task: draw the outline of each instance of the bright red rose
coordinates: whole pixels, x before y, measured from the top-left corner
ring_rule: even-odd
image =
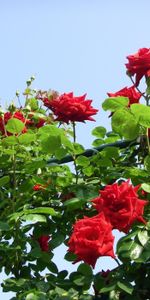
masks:
[[[48,235],[43,235],[38,238],[38,242],[42,251],[47,252],[48,252],[49,248],[49,246],[48,242],[50,238]]]
[[[96,263],[97,259],[102,256],[110,256],[113,258],[115,257],[113,249],[114,238],[112,234],[112,227],[110,223],[106,221],[105,217],[103,213],[100,214],[91,218],[87,217],[84,217],[84,219],[79,220],[74,224],[73,231],[68,243],[69,247],[68,251],[73,253],[77,255],[77,259],[76,262],[84,260],[83,261],[86,263],[90,265],[94,268]]]
[[[140,48],[137,53],[127,56],[128,62],[126,65],[128,72],[131,76],[136,75],[135,80],[135,85],[138,86],[140,81],[143,76],[147,76],[150,77],[150,48]]]
[[[129,98],[129,102],[128,106],[130,107],[131,104],[135,103],[139,103],[139,100],[141,96],[141,93],[137,92],[135,88],[133,87],[135,86],[132,86],[129,88],[126,87],[114,93],[107,93],[109,97],[114,97],[121,96]]]
[[[100,191],[100,195],[96,198],[92,200],[93,203],[98,212],[103,212],[108,221],[112,224],[113,229],[117,229],[126,233],[129,231],[132,225],[135,221],[146,223],[146,222],[142,216],[143,216],[144,211],[144,207],[147,203],[147,201],[138,198],[137,190],[139,189],[139,186],[133,187],[130,183],[129,185],[129,180],[127,181],[120,184],[122,185],[118,185],[118,183],[115,183],[111,185],[107,185],[104,189],[105,190]]]
[[[45,98],[43,99],[44,105],[51,109],[56,116],[56,121],[61,121],[67,123],[70,121],[72,122],[76,121],[83,122],[86,120],[95,121],[92,117],[94,115],[99,111],[91,106],[92,100],[85,100],[86,96],[86,94],[82,96],[77,97],[73,96],[73,93],[67,93],[69,94],[64,93],[56,98]]]

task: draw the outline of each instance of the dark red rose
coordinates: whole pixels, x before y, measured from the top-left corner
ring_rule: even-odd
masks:
[[[134,86],[129,87],[131,88],[126,87],[114,93],[107,93],[109,97],[114,97],[121,96],[129,98],[129,102],[128,106],[130,107],[131,104],[135,103],[139,103],[139,100],[141,96],[141,93],[137,92],[135,88],[134,87]]]
[[[127,181],[120,184],[122,185],[118,185],[118,183],[115,183],[111,185],[107,185],[104,189],[105,190],[100,191],[100,195],[96,198],[92,200],[93,203],[98,212],[103,212],[108,221],[112,224],[113,229],[117,229],[126,233],[129,231],[132,225],[135,221],[146,223],[146,222],[143,217],[144,209],[144,207],[147,203],[147,201],[138,198],[137,190],[139,189],[139,186],[133,187],[130,183],[129,185],[129,180]]]
[[[39,237],[37,241],[38,241],[39,244],[42,251],[47,252],[48,252],[49,248],[49,246],[48,242],[50,238],[48,235],[43,235]]]
[[[150,48],[140,48],[137,53],[127,56],[128,62],[126,65],[128,72],[131,76],[136,75],[135,80],[135,85],[138,86],[140,81],[143,76],[147,76],[150,77]]]
[[[56,98],[47,98],[43,99],[44,105],[51,109],[55,115],[56,116],[56,120],[68,123],[69,121],[74,122],[76,121],[83,122],[86,120],[95,121],[92,117],[94,115],[99,111],[91,106],[92,100],[86,100],[86,94],[82,96],[76,97],[71,93],[67,93],[69,94],[64,93]]]
[[[79,220],[74,224],[73,228],[73,232],[70,238],[68,243],[69,247],[68,251],[73,253],[77,255],[77,259],[76,262],[84,260],[83,261],[86,263],[90,265],[94,268],[96,263],[97,259],[102,256],[110,256],[113,258],[115,257],[113,249],[114,238],[112,234],[112,227],[110,223],[106,221],[105,217],[103,213],[100,213],[100,214],[91,218],[87,217],[84,217],[84,219]]]

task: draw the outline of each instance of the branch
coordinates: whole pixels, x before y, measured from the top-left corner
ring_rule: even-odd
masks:
[[[90,149],[85,150],[83,153],[76,155],[76,157],[83,155],[87,157],[91,157],[91,156],[100,152],[104,149],[109,147],[113,147],[124,148],[133,146],[138,145],[140,144],[138,140],[126,140],[122,141],[118,141],[114,143],[107,144],[101,145],[97,147]],[[58,164],[62,164],[72,162],[73,160],[73,156],[71,155],[66,155],[65,157],[59,160],[55,158],[52,158],[47,161],[48,165]]]

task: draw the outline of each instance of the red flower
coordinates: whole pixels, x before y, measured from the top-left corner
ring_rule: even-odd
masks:
[[[50,238],[48,235],[43,235],[38,238],[38,242],[42,251],[47,252],[48,252],[49,248],[49,246],[48,242]]]
[[[126,233],[129,231],[132,225],[135,221],[139,221],[145,223],[147,223],[146,222],[142,216],[143,216],[144,211],[144,207],[147,203],[147,201],[139,199],[137,193],[138,188],[139,190],[139,186],[134,187],[130,184],[129,183],[129,179],[127,182],[123,182],[120,186],[117,182],[111,185],[107,185],[104,189],[105,190],[100,191],[100,196],[92,200],[93,203],[98,212],[103,212],[108,221],[112,224],[113,228],[113,229],[117,229]]]
[[[121,96],[129,98],[129,102],[128,106],[130,107],[131,104],[135,103],[139,103],[139,100],[141,96],[141,93],[137,92],[135,88],[133,87],[135,86],[132,86],[129,88],[126,87],[114,93],[107,93],[109,97],[114,97]]]
[[[97,259],[102,256],[110,256],[114,258],[114,254],[113,247],[114,238],[112,234],[112,227],[110,223],[106,221],[106,220],[103,213],[91,218],[87,217],[84,217],[84,219],[79,220],[74,224],[73,231],[68,243],[69,247],[68,251],[73,253],[77,255],[77,259],[76,262],[83,260],[86,263],[90,265],[94,268],[96,263]]]
[[[86,120],[95,121],[91,116],[96,114],[99,111],[91,106],[92,100],[85,100],[86,96],[86,94],[82,96],[76,97],[73,96],[73,93],[67,93],[69,94],[64,93],[56,98],[45,98],[43,99],[44,105],[51,109],[57,117],[56,120],[68,123],[70,121],[74,122],[75,121],[83,122]]]
[[[48,186],[40,184],[37,184],[33,186],[33,190],[35,191],[39,191],[43,190]]]
[[[138,86],[141,79],[144,75],[149,77],[150,75],[150,48],[140,48],[137,53],[127,56],[128,61],[129,61],[126,65],[128,72],[131,76],[136,75],[135,80],[135,85]]]

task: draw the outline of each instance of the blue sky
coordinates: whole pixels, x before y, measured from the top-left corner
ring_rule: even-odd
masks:
[[[17,89],[21,92],[25,86],[25,81],[33,74],[37,77],[33,87],[41,89],[54,89],[60,92],[68,92],[72,91],[77,95],[87,93],[88,98],[93,99],[93,107],[100,109],[100,111],[96,118],[96,123],[90,122],[86,124],[80,124],[79,128],[78,141],[83,143],[85,147],[89,147],[91,142],[90,131],[95,126],[102,125],[110,128],[110,121],[107,114],[102,111],[101,104],[106,97],[106,92],[114,92],[126,86],[131,86],[129,79],[125,73],[125,68],[126,56],[135,52],[142,47],[150,47],[149,22],[150,0],[128,0],[124,1],[116,0],[71,0],[22,0],[4,1],[0,0],[0,39],[1,43],[0,48],[0,70],[1,74],[0,85],[0,96],[1,104],[8,103],[14,99],[15,92]],[[111,263],[104,260],[104,263],[98,263],[98,269],[104,268],[107,269]],[[10,299],[9,295],[2,295],[4,300]],[[60,251],[57,258],[60,262]]]

